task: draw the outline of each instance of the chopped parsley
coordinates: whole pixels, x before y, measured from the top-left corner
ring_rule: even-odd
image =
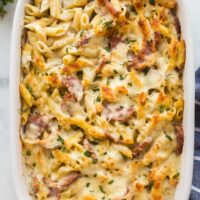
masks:
[[[77,72],[77,76],[81,81],[83,77],[83,71],[79,71]]]
[[[113,27],[113,21],[112,20],[110,21],[103,22],[105,23],[103,24],[105,28],[107,28],[108,29]]]
[[[165,132],[165,136],[169,141],[173,141],[172,140],[171,136],[166,133]]]
[[[35,167],[36,167],[36,163],[33,163],[32,166]]]
[[[31,86],[27,84],[26,83],[26,87],[30,94],[33,95],[33,91]]]
[[[50,151],[49,157],[50,159],[55,157],[53,155]]]
[[[115,181],[113,180],[112,180],[107,183],[110,184],[111,184]]]
[[[110,83],[110,79],[108,77],[106,84],[109,85]]]
[[[143,70],[144,75],[146,76],[148,73],[150,69],[149,67],[145,67]]]
[[[151,5],[155,5],[155,0],[149,0],[149,2]]]
[[[71,125],[71,128],[76,131],[82,128],[78,127],[80,126],[75,125]]]
[[[132,85],[133,84],[129,82],[128,84],[131,88]]]
[[[86,185],[87,189],[90,185],[90,184],[89,181]]]
[[[100,102],[101,101],[99,95],[96,100],[98,102]]]
[[[57,140],[57,141],[62,143],[63,144],[64,144],[64,140],[59,134]]]
[[[146,166],[150,169],[151,169],[153,165],[152,161],[149,165]]]
[[[110,52],[110,48],[108,47],[103,48],[108,52]]]
[[[93,177],[97,177],[97,173],[96,172],[93,176]]]
[[[165,108],[162,104],[160,107],[159,105],[159,109],[158,107],[160,113],[163,113],[165,110]]]
[[[95,87],[94,87],[91,89],[95,92],[99,91],[99,88]]]
[[[24,108],[20,111],[23,113],[29,111],[29,108]]]
[[[96,74],[95,78],[94,76],[94,81],[96,81],[102,77],[98,74]]]
[[[125,39],[125,43],[129,44],[132,43],[136,42],[136,40],[131,40],[127,38]]]
[[[31,151],[28,150],[26,153],[27,156],[31,156]]]
[[[83,29],[80,33],[80,37],[82,37],[84,33],[84,31]]]
[[[91,157],[92,154],[90,154],[92,153],[86,150],[84,153],[85,156],[90,157]]]
[[[47,89],[47,95],[50,96],[52,95],[54,88],[50,87]],[[66,91],[66,90],[61,88],[59,91],[62,97],[63,95],[64,97],[64,95]]]
[[[66,152],[67,150],[65,146],[63,144],[60,148],[60,149],[62,152]]]
[[[124,76],[123,77],[120,73],[120,80],[124,80],[126,78],[127,74]]]
[[[114,69],[113,71],[115,75],[116,74],[118,73],[117,70]]]
[[[180,175],[179,171],[178,173],[177,173],[172,177],[175,179],[179,177]]]
[[[99,185],[99,188],[102,193],[106,193],[101,185],[100,187]]]
[[[121,153],[120,153],[124,161],[127,161],[128,157],[125,155]]]
[[[99,142],[95,141],[89,141],[91,144],[95,146],[99,144]]]
[[[154,181],[152,181],[147,185],[144,187],[149,190],[150,192],[151,190],[154,185]]]

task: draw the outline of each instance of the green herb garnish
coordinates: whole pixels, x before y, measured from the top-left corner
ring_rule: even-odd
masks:
[[[152,181],[147,185],[144,187],[150,191],[154,185],[154,181]]]
[[[128,157],[125,155],[121,153],[120,153],[124,161],[127,161]]]
[[[170,141],[172,141],[172,140],[171,136],[165,133],[165,137]]]
[[[153,165],[153,163],[150,163],[150,164],[146,166],[150,169],[151,169]]]
[[[129,82],[128,85],[131,86],[132,86],[132,83]]]
[[[149,2],[151,5],[155,5],[155,0],[149,0]]]
[[[92,154],[90,154],[92,153],[86,150],[84,153],[85,156],[90,157],[91,157]]]
[[[50,151],[49,158],[52,158],[53,160],[54,157],[52,153]]]
[[[83,77],[83,71],[79,71],[77,72],[77,76],[81,81]]]
[[[100,102],[101,101],[99,95],[96,100],[98,102]]]
[[[64,144],[64,140],[59,134],[57,140],[57,141],[62,142],[60,143]]]
[[[110,52],[110,48],[108,47],[103,48],[108,52]]]
[[[143,70],[144,75],[146,76],[148,73],[150,69],[149,67],[145,67]]]
[[[100,187],[99,185],[99,188],[102,193],[106,193],[101,185]]]
[[[123,77],[120,73],[120,80],[124,80],[126,78],[127,74],[124,76]]]
[[[7,13],[5,9],[5,6],[9,3],[13,3],[13,0],[0,0],[0,16],[3,18],[6,13]]]
[[[26,87],[30,94],[33,95],[33,91],[31,86],[27,84],[26,83]]]
[[[66,152],[67,150],[65,146],[63,144],[60,149],[62,152]]]
[[[176,173],[173,177],[174,179],[179,177],[180,175],[179,171],[178,173]]]
[[[113,71],[115,75],[116,74],[118,73],[117,70],[114,69]]]
[[[95,78],[94,76],[94,81],[96,81],[102,77],[98,74],[96,74]]]
[[[158,107],[160,113],[163,113],[165,110],[165,108],[162,104],[160,107],[159,105],[159,109]]]
[[[108,30],[108,28],[112,28],[113,26],[113,21],[111,20],[112,21],[108,21],[104,22],[104,28],[105,26]]]
[[[26,153],[27,156],[31,156],[31,151],[28,150]]]
[[[109,85],[110,83],[110,79],[108,77],[106,84]]]
[[[89,181],[86,185],[87,189],[90,185],[90,184]]]
[[[89,141],[91,144],[95,146],[99,144],[99,142],[95,141]]]
[[[35,167],[36,167],[36,163],[33,163],[32,166]]]
[[[80,33],[80,37],[82,37],[84,33],[84,31],[83,29]]]
[[[20,111],[23,113],[29,111],[30,108],[24,108]]]
[[[112,180],[107,183],[110,184],[111,184],[115,181],[113,180]]]
[[[125,43],[129,44],[132,43],[136,42],[136,40],[131,40],[127,38],[125,39]]]
[[[95,92],[99,91],[99,88],[95,87],[91,89]]]

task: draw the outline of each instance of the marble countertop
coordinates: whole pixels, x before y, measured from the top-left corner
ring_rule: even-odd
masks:
[[[8,96],[9,78],[9,57],[11,34],[13,17],[16,3],[8,6],[7,11],[8,9],[8,13],[2,21],[0,18],[0,189],[1,193],[0,195],[0,199],[5,200],[15,200],[14,188],[12,182],[11,171],[10,152],[9,141],[8,108],[9,110],[8,102],[9,94]],[[193,36],[195,53],[195,69],[200,65],[200,11],[200,0],[187,0],[188,11],[190,12],[190,21],[191,23]]]

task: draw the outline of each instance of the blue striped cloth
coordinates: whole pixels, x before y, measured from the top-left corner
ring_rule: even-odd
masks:
[[[200,200],[200,68],[196,71],[195,78],[195,82],[196,80],[195,87],[195,126],[195,145],[194,162],[193,179],[191,191],[190,200]]]

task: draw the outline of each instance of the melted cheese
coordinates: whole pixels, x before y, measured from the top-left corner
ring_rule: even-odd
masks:
[[[176,149],[181,147],[180,137],[184,136],[177,132],[177,123],[181,127],[183,107],[183,95],[182,76],[185,58],[185,45],[180,32],[178,19],[175,14],[176,0],[151,2],[153,1],[108,0],[96,1],[78,0],[65,0],[61,3],[57,0],[42,0],[35,3],[26,5],[25,18],[34,18],[24,26],[28,31],[27,38],[22,48],[21,78],[20,89],[22,100],[22,124],[20,130],[21,134],[23,161],[25,165],[25,176],[33,199],[40,200],[116,200],[120,199],[131,200],[172,200],[178,180],[180,168],[180,155]]]

